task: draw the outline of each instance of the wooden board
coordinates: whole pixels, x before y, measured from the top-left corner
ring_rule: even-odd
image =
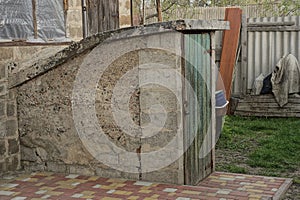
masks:
[[[261,95],[257,96],[247,96],[238,100],[238,103],[236,108],[234,112],[235,115],[246,116],[251,116],[272,117],[300,117],[300,98],[290,97],[288,100],[288,104],[287,104],[283,107],[282,108],[278,106],[273,95]]]
[[[87,18],[88,36],[90,36],[98,33],[119,28],[119,1],[117,0],[109,0],[111,1],[103,0],[89,0],[91,1],[87,1]]]
[[[240,69],[241,83],[239,87],[240,91],[241,94],[246,95],[247,91],[247,86],[246,82],[247,78],[248,62],[248,38],[247,23],[247,19],[246,15],[242,15],[242,20],[241,39],[241,67]]]
[[[232,81],[234,68],[236,63],[236,56],[239,42],[241,25],[242,17],[242,10],[238,8],[227,8],[225,12],[225,21],[229,21],[230,23],[230,30],[228,30],[224,31],[221,57],[220,66],[220,73],[222,77],[224,84],[225,87],[227,100],[230,100]]]
[[[212,65],[210,54],[206,53],[211,49],[211,38],[209,33],[203,33],[201,34],[188,34],[184,35],[184,53],[185,57],[184,68],[184,75],[186,80],[183,93],[185,105],[184,125],[184,138],[186,151],[184,157],[184,166],[185,184],[192,185],[197,185],[202,180],[212,173],[213,165],[213,157],[211,149],[212,144],[212,140],[211,136],[212,132],[211,122],[213,113],[210,99],[212,98],[210,91],[212,72]],[[195,94],[198,99],[193,99]],[[192,91],[187,88],[192,87]]]

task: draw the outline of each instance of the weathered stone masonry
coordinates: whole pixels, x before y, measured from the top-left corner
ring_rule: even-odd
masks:
[[[5,51],[7,52],[3,52],[0,62],[0,172],[10,171],[14,171],[20,169],[20,148],[18,131],[17,116],[17,106],[15,97],[16,91],[8,89],[8,66],[3,61],[3,60],[12,56],[10,51]]]
[[[13,46],[11,47],[0,47],[0,173],[8,171],[13,171],[21,168],[20,163],[20,149],[17,118],[16,89],[8,89],[8,74],[16,68],[20,67],[20,62],[24,66],[26,62],[32,63],[41,54],[48,54],[44,52],[57,52],[66,46]],[[82,38],[82,22],[81,15],[82,9],[80,0],[71,0],[73,1],[68,1],[69,3],[66,19],[66,35],[73,40],[78,41]]]
[[[79,44],[69,47],[70,51],[64,50],[56,55],[58,58],[50,58],[44,59],[37,64],[22,70],[11,77],[10,88],[17,84],[18,97],[17,99],[18,107],[19,130],[21,145],[21,159],[22,167],[28,171],[50,171],[66,173],[74,173],[92,175],[94,174],[106,177],[118,177],[134,179],[153,180],[160,178],[163,180],[175,183],[183,183],[183,176],[177,174],[182,174],[182,159],[180,159],[173,164],[159,172],[145,173],[141,174],[139,170],[140,166],[136,166],[136,173],[129,173],[116,170],[110,168],[98,161],[86,150],[78,136],[74,125],[71,104],[72,91],[75,78],[79,67],[90,52],[90,46],[87,40]],[[173,62],[180,72],[180,65],[177,66],[175,58],[162,52],[136,51],[123,55],[112,63],[104,73],[97,87],[96,108],[98,118],[103,130],[112,142],[118,146],[132,152],[136,152],[140,149],[143,152],[154,150],[166,144],[178,128],[176,124],[180,117],[177,113],[176,101],[173,100],[174,96],[162,88],[158,88],[154,91],[148,91],[144,89],[140,97],[138,89],[132,97],[130,103],[130,110],[133,121],[138,125],[142,123],[147,124],[148,118],[146,104],[154,100],[167,104],[170,109],[165,131],[154,138],[148,138],[141,140],[137,137],[131,137],[124,133],[113,120],[112,111],[110,105],[113,90],[118,80],[128,71],[136,67],[143,62],[147,62],[144,58],[148,55],[150,60],[157,59],[166,65]],[[162,36],[153,36],[152,39],[166,40],[166,44],[171,42],[166,38],[170,35],[162,34]],[[146,43],[142,40],[133,40],[133,45]],[[57,66],[53,61],[58,62],[67,61],[54,68],[51,65]],[[110,35],[104,35],[95,38],[102,40]],[[146,111],[140,116],[140,109]],[[133,85],[138,83],[137,76],[134,82]],[[48,69],[52,69],[45,73],[39,74]],[[145,73],[148,69],[139,69]],[[94,45],[95,40],[91,39],[92,43],[89,43]],[[144,99],[140,105],[140,98]],[[75,53],[80,50],[79,54]],[[137,132],[132,134],[140,134]]]

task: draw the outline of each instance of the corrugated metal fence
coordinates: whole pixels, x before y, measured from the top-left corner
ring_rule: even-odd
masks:
[[[163,17],[164,21],[174,20],[179,19],[200,19],[204,20],[217,19],[224,19],[225,15],[225,12],[226,8],[237,7],[242,9],[243,10],[243,14],[248,18],[267,17],[274,16],[275,13],[276,15],[276,10],[278,10],[278,5],[276,4],[272,4],[267,7],[264,5],[257,4],[259,5],[236,6],[218,7],[195,7],[181,8],[177,8],[174,10],[163,13]],[[152,8],[149,8],[145,10],[145,16],[149,16],[154,14],[155,12],[156,14],[156,9]],[[146,20],[146,24],[157,22],[157,19],[158,18],[154,17]]]
[[[267,75],[271,73],[276,65],[279,59],[284,55],[290,53],[294,55],[300,61],[300,33],[299,29],[300,25],[300,16],[293,16],[291,17],[281,17],[259,18],[250,18],[247,23],[258,22],[295,22],[295,26],[297,26],[299,30],[291,31],[253,31],[248,31],[248,50],[247,81],[247,89],[251,89],[255,78],[261,74]],[[239,84],[238,82],[235,84]]]
[[[253,17],[251,18],[258,17],[265,17],[274,15],[274,10],[276,10],[277,6],[278,5],[274,4],[268,9],[266,9],[266,6],[262,5],[255,5],[239,6],[217,7],[206,7],[186,8],[176,9],[173,13],[166,16],[164,16],[169,18],[168,20],[184,18],[199,19],[207,20],[212,19],[224,19],[225,15],[225,12],[226,8],[235,7],[241,8],[243,10],[243,14],[245,14],[248,18]]]
[[[270,22],[274,23],[289,22],[295,22],[294,28],[282,27],[284,29],[272,30],[273,29],[268,30],[264,26],[265,31],[259,30],[260,31],[251,30],[248,26],[247,39],[247,59],[246,64],[241,64],[241,54],[240,56],[235,69],[235,74],[233,84],[233,88],[232,95],[240,95],[246,92],[246,94],[250,92],[253,86],[255,80],[261,73],[266,76],[272,72],[280,58],[287,54],[292,53],[300,62],[300,16],[291,16],[287,17],[274,17],[252,18],[247,19],[248,24],[255,23],[266,23]],[[220,59],[220,54],[222,47],[222,32],[216,32],[216,49],[217,51],[216,62],[218,66]],[[243,85],[247,91],[243,91]],[[244,75],[242,71],[242,70],[244,70]]]
[[[272,30],[264,31],[248,31],[247,36],[247,66],[242,65],[240,58],[235,70],[235,77],[233,87],[233,94],[238,95],[242,93],[242,86],[249,92],[252,87],[255,78],[261,74],[267,75],[271,73],[279,59],[286,54],[291,53],[296,56],[297,59],[300,60],[300,16],[276,17],[269,17],[273,16],[275,11],[278,10],[278,5],[274,4],[272,8],[267,9],[262,5],[256,5],[240,7],[243,11],[243,13],[248,19],[248,23],[259,22],[295,22],[294,26],[298,27],[298,30],[292,30],[286,31],[280,30],[276,31]],[[165,16],[164,20],[170,20],[184,18],[189,18],[206,20],[213,19],[224,19],[226,7],[200,7],[198,8],[189,8],[177,9],[169,15]],[[222,32],[216,32],[216,47],[217,53],[216,58],[217,66],[219,62],[222,43]],[[147,23],[156,22],[157,18],[147,19]],[[146,10],[147,14],[154,12],[154,10]],[[245,72],[243,75],[242,71],[242,67]]]

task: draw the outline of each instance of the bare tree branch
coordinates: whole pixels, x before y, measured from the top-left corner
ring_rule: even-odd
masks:
[[[156,17],[158,17],[158,13],[154,13],[156,14],[153,14],[146,16],[145,20],[146,18],[146,20]],[[162,13],[167,11],[168,10],[174,5],[176,4],[176,2],[172,2],[168,7],[162,10]]]

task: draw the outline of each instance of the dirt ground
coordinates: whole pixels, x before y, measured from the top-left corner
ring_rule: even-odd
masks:
[[[262,175],[263,173],[261,168],[253,168],[246,164],[246,162],[247,158],[243,156],[240,152],[236,152],[225,150],[216,149],[216,162],[217,170],[222,171],[232,172],[222,166],[233,164],[242,168],[246,169],[246,173],[249,174],[258,175]],[[300,200],[300,184],[298,183],[293,183],[289,189],[288,190],[284,198],[282,199],[287,200]],[[300,177],[300,169],[297,171],[291,172],[287,172],[280,174],[280,177],[288,177],[286,178]]]

